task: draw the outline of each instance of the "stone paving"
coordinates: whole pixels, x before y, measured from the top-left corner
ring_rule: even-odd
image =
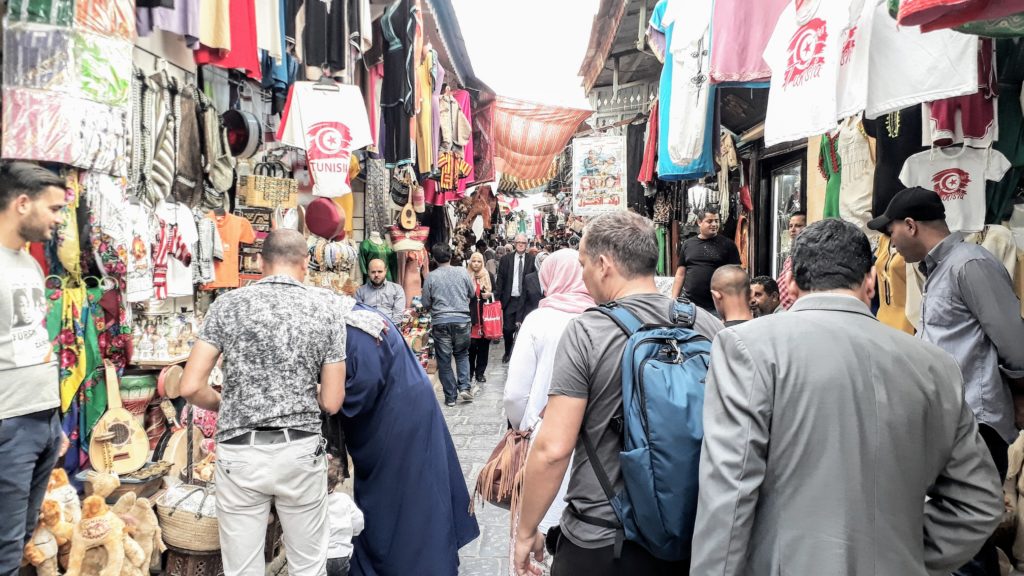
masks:
[[[472,403],[460,403],[451,408],[444,406],[439,381],[435,376],[435,389],[455,446],[469,490],[472,495],[478,474],[507,428],[502,402],[507,366],[500,363],[504,346],[499,344],[492,346],[486,377],[488,382],[479,385],[480,391]],[[481,533],[479,537],[461,550],[460,576],[504,576],[508,574],[509,536],[509,512],[493,506],[477,503],[476,514]]]

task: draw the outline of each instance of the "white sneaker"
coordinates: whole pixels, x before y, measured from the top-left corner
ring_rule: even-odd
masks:
[[[463,390],[459,392],[459,399],[464,402],[473,402],[473,393],[469,390]]]
[[[480,393],[481,389],[479,385],[473,385],[470,391],[470,393],[474,398]]]

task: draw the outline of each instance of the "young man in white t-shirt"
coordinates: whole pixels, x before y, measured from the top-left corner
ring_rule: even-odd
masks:
[[[52,468],[68,446],[61,432],[58,369],[43,323],[46,313],[43,301],[44,280],[40,265],[24,250],[28,242],[47,242],[62,220],[65,203],[65,184],[62,178],[36,165],[23,162],[2,162],[0,166],[0,274],[0,461],[5,466],[0,481],[0,576],[13,576],[19,572],[24,547],[32,536]]]

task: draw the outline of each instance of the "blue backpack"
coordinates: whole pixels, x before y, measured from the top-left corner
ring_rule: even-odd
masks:
[[[581,521],[616,530],[615,557],[620,557],[623,538],[640,544],[657,558],[668,561],[689,559],[697,506],[699,461],[703,436],[704,385],[710,359],[711,342],[693,330],[696,313],[695,306],[683,297],[673,304],[673,324],[644,324],[626,308],[613,302],[595,309],[610,317],[628,336],[622,359],[623,434],[624,447],[619,457],[624,489],[616,494],[597,456],[591,439],[583,431],[582,440],[597,477],[619,520],[615,523],[573,512]]]

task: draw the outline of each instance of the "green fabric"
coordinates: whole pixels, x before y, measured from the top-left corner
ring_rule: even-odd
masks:
[[[1013,38],[1024,36],[1024,13],[1019,13],[1000,18],[988,20],[971,22],[955,28],[955,30],[968,34],[996,38]]]
[[[8,18],[12,21],[22,21],[68,27],[72,26],[75,14],[74,0],[11,0],[8,4]]]
[[[900,6],[900,0],[887,0],[888,11],[890,15],[893,19],[897,19]]]
[[[657,275],[662,276],[667,275],[666,266],[666,229],[662,226],[658,226],[656,229],[656,234],[658,246],[658,252]]]
[[[99,331],[96,326],[97,319],[102,320],[103,311],[98,304],[105,291],[100,287],[86,289],[87,302],[83,310],[82,321],[85,329],[84,340],[86,363],[86,378],[83,386],[84,396],[84,406],[80,413],[80,433],[82,440],[82,449],[87,452],[93,428],[107,409],[107,398],[105,380],[99,377],[104,374],[102,357],[99,342]]]
[[[360,243],[359,250],[359,256],[360,266],[364,280],[364,284],[369,282],[368,268],[369,262],[375,259],[379,259],[386,263],[386,281],[396,281],[399,276],[398,271],[397,258],[395,252],[386,242],[379,244],[367,238]]]
[[[999,182],[988,182],[986,187],[987,199],[986,224],[997,224],[1002,222],[1012,202],[1019,183],[1024,175],[1024,116],[1021,109],[1021,87],[1024,80],[1024,43],[1018,44],[1011,40],[997,40],[996,45],[997,50],[996,63],[1000,76],[997,120],[999,124],[999,140],[993,144],[993,148],[1006,156],[1012,167]]]
[[[827,182],[823,214],[823,218],[840,218],[839,202],[841,179],[841,160],[837,152],[831,144],[828,135],[821,138],[820,158],[819,165]],[[834,165],[840,169],[833,171]]]

